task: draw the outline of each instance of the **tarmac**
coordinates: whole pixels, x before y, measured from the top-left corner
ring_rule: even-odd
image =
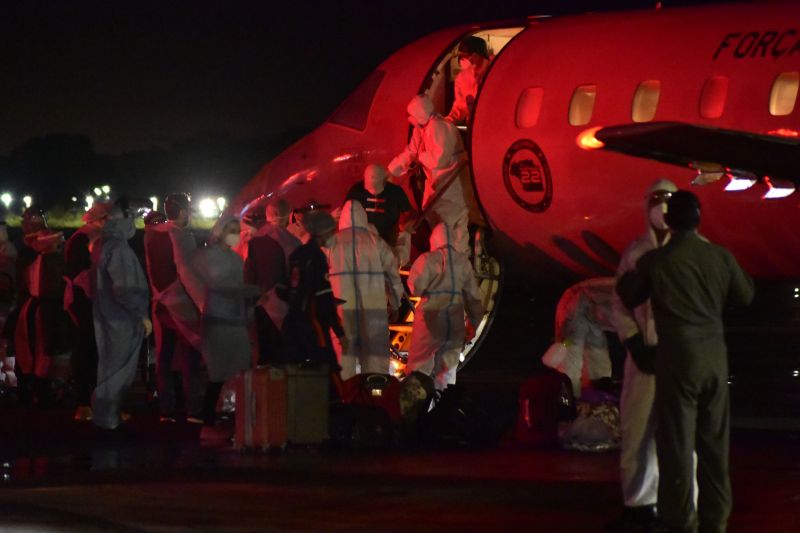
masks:
[[[583,532],[600,531],[622,511],[618,483],[618,452],[588,453],[519,445],[508,435],[488,446],[414,446],[353,451],[323,447],[291,447],[280,453],[238,453],[227,441],[205,446],[199,439],[199,427],[184,423],[160,424],[154,412],[137,412],[122,434],[108,434],[87,423],[73,422],[67,409],[39,410],[5,406],[0,434],[0,459],[3,481],[0,485],[0,532],[65,532],[123,531],[140,532],[217,531],[510,531]],[[729,531],[800,531],[800,431],[736,430],[732,436],[731,471],[735,502]]]

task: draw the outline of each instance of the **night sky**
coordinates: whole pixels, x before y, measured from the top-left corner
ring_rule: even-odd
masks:
[[[88,138],[94,151],[103,155],[164,148],[202,132],[217,132],[239,140],[280,138],[284,144],[322,122],[363,77],[400,46],[437,29],[463,23],[512,18],[535,14],[556,14],[625,7],[653,7],[655,1],[453,1],[449,0],[405,2],[370,0],[331,1],[293,0],[275,5],[269,3],[116,1],[112,2],[27,2],[0,7],[0,156],[7,155],[30,138],[59,132]],[[690,0],[666,1],[665,5],[696,3]]]

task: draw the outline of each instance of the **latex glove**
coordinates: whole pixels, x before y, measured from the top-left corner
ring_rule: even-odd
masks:
[[[641,332],[637,334],[627,339],[624,344],[631,356],[638,369],[642,372],[648,374],[655,374],[656,346],[646,346]]]

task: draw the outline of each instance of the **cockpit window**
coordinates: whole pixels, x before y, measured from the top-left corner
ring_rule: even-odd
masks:
[[[380,69],[376,69],[365,79],[361,83],[349,97],[340,105],[329,119],[329,122],[357,130],[362,132],[366,126],[373,100],[382,81],[387,71]]]

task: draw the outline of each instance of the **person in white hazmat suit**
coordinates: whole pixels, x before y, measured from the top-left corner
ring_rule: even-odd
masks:
[[[445,224],[439,224],[433,228],[430,240],[430,251],[419,256],[414,262],[409,273],[408,284],[412,295],[422,298],[414,311],[413,333],[406,369],[407,373],[418,371],[433,376],[436,390],[444,390],[447,386],[456,382],[456,373],[460,360],[460,355],[465,343],[474,333],[484,314],[482,296],[468,257],[454,249],[450,227]],[[465,321],[465,311],[471,327],[468,335]]]
[[[107,429],[115,429],[121,422],[120,407],[135,377],[142,340],[152,332],[152,323],[148,317],[149,295],[147,279],[136,255],[127,242],[136,232],[132,216],[127,218],[120,208],[114,207],[103,229],[102,236],[93,247],[90,281],[95,334],[98,352],[97,383],[91,400],[94,425]]]
[[[403,292],[397,260],[389,246],[375,233],[369,230],[366,211],[358,201],[348,200],[343,206],[339,222],[339,232],[328,240],[327,249],[330,282],[335,296],[345,302],[337,308],[343,324],[348,346],[342,349],[340,361],[342,379],[346,380],[356,374],[358,364],[362,373],[389,373],[390,359],[387,302],[393,313],[398,309]]]
[[[413,163],[419,163],[423,168],[426,175],[422,209],[431,227],[444,221],[451,229],[453,246],[461,253],[469,255],[469,208],[472,204],[471,197],[471,188],[467,182],[468,178],[467,156],[457,127],[435,112],[434,105],[428,95],[416,95],[408,104],[409,121],[414,127],[412,137],[407,147],[389,163],[388,168],[392,176],[400,176],[408,171]]]
[[[655,439],[656,417],[654,409],[655,389],[655,352],[658,341],[653,314],[649,300],[635,309],[633,313],[627,310],[615,290],[612,298],[613,320],[619,337],[627,349],[627,355],[624,366],[624,379],[620,402],[621,443],[620,466],[621,483],[625,508],[622,517],[614,525],[619,529],[647,527],[655,520],[659,475]],[[658,179],[649,187],[645,201],[647,220],[647,231],[634,240],[623,253],[617,272],[618,279],[626,272],[635,269],[637,260],[647,252],[664,245],[669,241],[670,232],[664,220],[667,199],[678,189],[670,180]]]
[[[542,358],[542,363],[570,377],[574,398],[580,398],[582,389],[595,380],[611,376],[612,371],[605,331],[615,331],[612,319],[612,296],[615,292],[616,278],[608,277],[599,277],[582,281],[568,288],[560,298],[556,310],[555,341]]]

